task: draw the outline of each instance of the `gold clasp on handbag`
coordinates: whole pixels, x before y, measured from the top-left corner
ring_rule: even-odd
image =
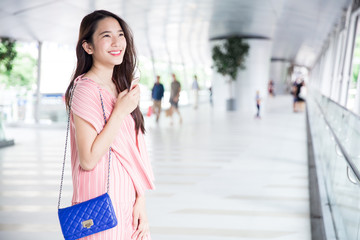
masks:
[[[92,219],[88,219],[90,220],[83,221],[82,224],[84,228],[89,228],[94,225],[93,220]]]

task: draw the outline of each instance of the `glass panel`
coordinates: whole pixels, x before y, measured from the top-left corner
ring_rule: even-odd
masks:
[[[335,139],[338,138],[340,143],[345,150],[346,154],[350,156],[350,160],[354,163],[356,169],[360,170],[360,149],[359,145],[360,139],[360,118],[356,115],[329,99],[315,92],[311,92],[311,97],[307,97],[307,102],[311,132],[313,139],[314,151],[315,157],[322,170],[327,192],[332,214],[338,239],[343,240],[359,239],[360,207],[360,185],[352,183],[349,179],[356,180],[356,178],[352,171],[348,169],[348,164],[341,151]]]
[[[351,110],[353,110],[355,105],[355,98],[356,94],[357,82],[359,77],[360,67],[360,28],[359,17],[355,20],[357,21],[356,28],[354,47],[352,63],[352,72],[350,76],[349,83],[347,104],[347,108]]]

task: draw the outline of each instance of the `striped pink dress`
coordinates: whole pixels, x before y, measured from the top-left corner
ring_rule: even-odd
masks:
[[[132,235],[135,231],[132,226],[132,216],[136,193],[143,196],[145,189],[154,189],[153,180],[153,173],[148,158],[143,134],[139,131],[138,137],[136,136],[135,127],[135,123],[130,113],[124,120],[117,136],[112,145],[110,179],[110,187],[109,192],[118,220],[118,225],[111,229],[83,238],[85,240],[130,240]],[[117,100],[106,89],[102,89],[97,83],[88,78],[82,78],[83,74],[75,80],[76,86],[72,101],[71,108],[72,113],[82,118],[92,125],[99,134],[105,125],[104,120],[99,91],[101,92],[107,120],[109,117]],[[108,153],[104,155],[93,170],[89,171],[85,171],[80,167],[79,160],[75,138],[75,128],[72,114],[70,120],[71,161],[73,188],[72,205],[98,196],[106,192],[106,186],[108,166]],[[151,240],[150,235],[146,239]]]

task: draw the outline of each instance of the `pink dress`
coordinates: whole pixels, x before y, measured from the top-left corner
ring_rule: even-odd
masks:
[[[148,158],[143,134],[140,130],[138,136],[136,136],[135,127],[135,123],[130,113],[124,120],[112,145],[109,194],[115,210],[118,222],[117,226],[111,229],[83,238],[85,240],[130,240],[132,235],[135,231],[132,226],[133,215],[133,207],[137,193],[139,195],[143,195],[146,189],[154,189],[153,180],[153,173]],[[92,125],[99,135],[105,124],[101,104],[99,91],[101,92],[107,120],[109,117],[117,100],[106,89],[102,89],[97,83],[90,79],[81,76],[75,80],[76,86],[72,101],[71,108],[72,113],[82,118]],[[89,171],[85,171],[80,167],[79,160],[75,138],[75,128],[72,114],[70,120],[71,161],[73,188],[73,192],[72,205],[98,196],[106,192],[106,187],[108,172],[108,153],[104,155],[93,170]],[[150,235],[146,239],[151,240]]]

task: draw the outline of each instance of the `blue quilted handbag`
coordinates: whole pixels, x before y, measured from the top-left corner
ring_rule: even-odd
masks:
[[[110,163],[111,157],[111,146],[109,149],[107,189],[107,192],[97,197],[72,206],[64,208],[60,208],[61,197],[65,164],[69,129],[71,105],[73,93],[70,100],[67,128],[64,157],[60,189],[58,205],[58,215],[63,235],[66,240],[73,240],[81,238],[106,230],[114,227],[117,225],[117,221],[114,209],[110,198],[108,194],[109,190]],[[106,125],[106,118],[101,93],[99,90],[104,119]],[[76,85],[75,85],[72,92],[74,92]]]
[[[94,234],[111,228],[117,226],[117,221],[113,207],[108,193],[105,194],[81,203],[74,205],[70,207],[64,208],[58,210],[58,214],[63,234],[66,240],[73,240],[77,239]]]

